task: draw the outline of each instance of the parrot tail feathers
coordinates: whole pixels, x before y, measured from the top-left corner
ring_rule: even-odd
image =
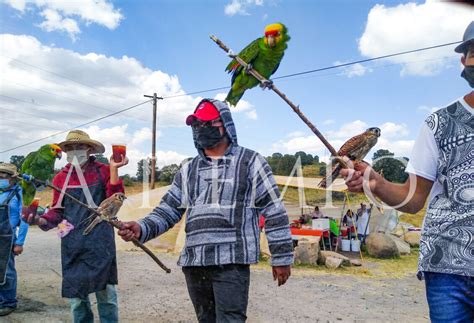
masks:
[[[231,89],[228,94],[225,100],[226,101],[232,106],[235,107],[241,98],[243,96],[244,92],[241,92],[237,93]]]

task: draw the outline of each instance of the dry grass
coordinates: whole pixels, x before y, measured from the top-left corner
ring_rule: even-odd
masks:
[[[304,191],[307,204],[312,205],[325,203],[326,199],[326,191],[317,189],[305,188]],[[288,187],[283,198],[285,202],[295,203],[299,203],[299,193],[297,188],[292,187]],[[364,194],[357,194],[349,193],[349,198],[353,206],[361,202],[368,202],[368,201]],[[344,198],[344,194],[340,192],[332,192],[332,197],[335,204],[342,203]],[[278,185],[281,193],[284,187],[281,185]]]
[[[53,195],[52,191],[54,191],[50,188],[47,188],[42,191],[36,193],[35,197],[40,198],[40,205],[43,206],[48,205],[46,204],[51,204]],[[130,196],[144,192],[143,191],[143,184],[138,182],[134,182],[133,185],[129,186],[125,186],[125,195]],[[168,185],[168,183],[162,182],[159,182],[155,183],[155,188],[156,188]]]

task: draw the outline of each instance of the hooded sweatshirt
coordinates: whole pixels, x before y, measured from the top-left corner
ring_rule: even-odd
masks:
[[[258,262],[260,247],[260,231],[258,226],[260,213],[265,217],[265,231],[272,256],[271,261],[273,267],[293,264],[293,248],[287,212],[282,201],[270,167],[264,158],[256,152],[238,145],[235,127],[228,106],[223,102],[215,100],[208,100],[215,105],[219,112],[230,144],[224,155],[216,160],[205,156],[204,150],[193,140],[199,154],[188,162],[184,163],[176,175],[169,191],[165,194],[160,203],[149,215],[139,221],[141,228],[141,242],[145,242],[164,233],[180,221],[184,213],[186,213],[186,241],[178,261],[179,266],[207,266],[231,264],[252,264]]]

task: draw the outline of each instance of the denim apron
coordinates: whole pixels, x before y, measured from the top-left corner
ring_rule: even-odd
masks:
[[[89,210],[79,205],[66,196],[64,196],[64,218],[76,228],[63,238],[61,242],[62,272],[63,276],[62,285],[62,296],[68,298],[85,298],[88,294],[106,289],[107,284],[114,284],[118,284],[114,228],[108,222],[100,222],[87,236],[82,234],[89,221],[83,221],[92,215]],[[106,197],[105,189],[106,185],[102,180],[99,168],[95,167],[98,174],[98,182],[87,184],[95,204],[99,205]],[[82,202],[88,204],[82,188],[68,188],[66,192]]]
[[[0,285],[5,284],[6,280],[6,273],[12,250],[14,237],[14,233],[12,227],[10,223],[10,211],[9,204],[13,197],[18,194],[18,187],[14,187],[11,192],[6,199],[0,206]]]

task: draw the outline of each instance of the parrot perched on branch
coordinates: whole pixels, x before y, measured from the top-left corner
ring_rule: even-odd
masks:
[[[257,86],[260,82],[254,77],[247,72],[251,68],[255,69],[260,74],[267,79],[276,72],[287,48],[287,43],[290,39],[287,28],[281,23],[266,25],[264,32],[264,36],[255,40],[242,50],[238,55],[242,60],[249,64],[247,70],[234,59],[229,64],[226,68],[227,73],[232,73],[231,89],[225,100],[234,107],[238,102],[246,90]]]
[[[53,177],[55,160],[61,158],[62,154],[61,148],[55,144],[47,144],[40,147],[39,150],[29,153],[22,164],[21,173],[31,175],[36,179],[44,181],[50,180]],[[35,185],[33,183],[22,180],[21,184],[23,191],[23,206],[29,206],[35,197],[36,189]]]

